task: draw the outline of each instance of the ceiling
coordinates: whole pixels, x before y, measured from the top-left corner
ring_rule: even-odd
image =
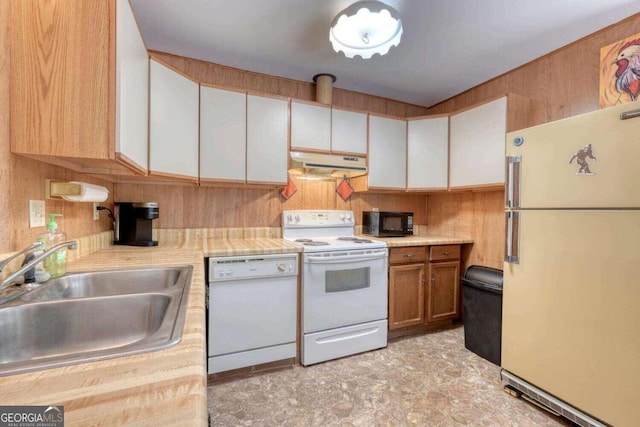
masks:
[[[356,0],[131,0],[148,49],[166,52],[266,74],[307,81],[319,73],[331,73],[337,76],[335,87],[371,94],[424,106],[430,106],[457,94],[636,13],[640,12],[640,1],[633,0],[384,0],[401,14],[404,30],[400,45],[381,57],[348,59],[332,50],[328,34],[329,25],[336,14]],[[579,72],[580,64],[568,64]]]

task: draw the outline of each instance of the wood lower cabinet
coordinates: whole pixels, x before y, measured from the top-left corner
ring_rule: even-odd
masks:
[[[397,329],[424,323],[424,295],[426,247],[413,247],[391,248],[389,258],[389,309],[388,318],[389,330]]]
[[[428,269],[428,282],[425,305],[426,317],[427,323],[437,321],[457,318],[459,314],[458,308],[459,304],[460,256],[460,245],[430,246],[430,251]]]
[[[424,303],[425,264],[414,264],[389,266],[389,329],[391,330],[424,323]]]
[[[388,320],[389,330],[394,332],[391,337],[425,332],[446,325],[459,316],[460,245],[440,245],[428,247],[424,246],[401,247],[391,248],[389,254],[389,303]]]

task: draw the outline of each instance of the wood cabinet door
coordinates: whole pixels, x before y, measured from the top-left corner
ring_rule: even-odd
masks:
[[[111,159],[114,148],[109,137],[110,125],[110,72],[110,3],[105,1],[74,2],[12,1],[11,6],[11,28],[4,31],[4,37],[11,37],[11,67],[3,72],[10,72],[11,134],[11,149],[13,153],[91,159]]]
[[[157,175],[198,180],[199,156],[199,84],[151,59],[150,80],[150,172]]]
[[[330,107],[301,102],[291,101],[291,149],[294,150],[298,149],[329,152],[331,148],[331,111]]]
[[[502,97],[498,99],[450,116],[450,159],[449,184],[450,188],[504,184],[505,141],[507,128],[507,97]]]
[[[363,113],[332,108],[331,131],[331,151],[337,153],[351,153],[365,156],[367,153],[367,114]]]
[[[407,190],[446,190],[448,183],[448,131],[449,121],[446,115],[445,117],[429,118],[408,121],[407,134]]]
[[[288,133],[289,124],[288,119],[288,100],[281,98],[247,95],[247,183],[285,184],[287,180]]]
[[[408,265],[389,266],[389,329],[391,330],[424,323],[424,298],[425,264],[408,264]]]
[[[402,120],[369,115],[369,178],[368,185],[373,188],[406,189],[406,121]]]
[[[148,136],[149,98],[149,57],[130,5],[127,0],[117,0],[116,7],[116,72],[115,79],[116,83],[115,146],[116,155],[120,161],[146,174],[148,167],[148,160],[149,140]]]
[[[201,85],[200,94],[200,181],[219,181],[244,182],[246,174],[246,93],[226,90]]]
[[[459,261],[429,263],[429,274],[426,304],[427,318],[427,322],[456,318],[458,316],[459,284],[460,275],[459,274]]]

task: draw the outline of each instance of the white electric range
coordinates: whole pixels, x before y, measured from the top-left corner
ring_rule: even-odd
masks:
[[[353,212],[345,210],[283,210],[282,222],[283,238],[303,245],[301,281],[302,285],[302,365],[308,365],[387,346],[387,270],[388,250],[385,242],[354,236],[355,222]]]

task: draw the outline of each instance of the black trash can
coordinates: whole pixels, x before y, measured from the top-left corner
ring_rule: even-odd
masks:
[[[467,268],[462,279],[463,297],[463,317],[465,341],[465,347],[469,350],[499,366],[501,365],[502,302],[503,295],[503,270],[474,265]]]

